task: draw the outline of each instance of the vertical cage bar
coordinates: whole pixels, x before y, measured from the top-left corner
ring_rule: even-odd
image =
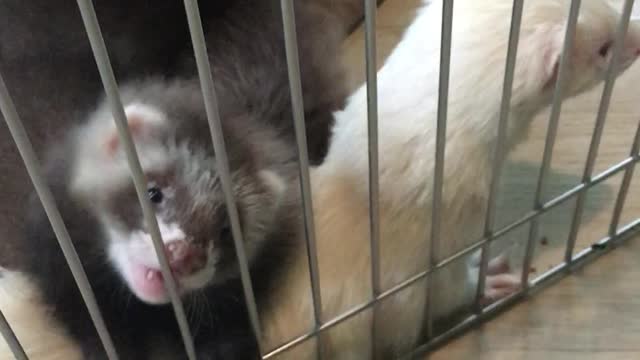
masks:
[[[609,65],[607,70],[606,79],[597,115],[594,129],[589,149],[582,179],[582,183],[586,185],[592,181],[592,177],[609,108],[611,98],[619,70],[619,61],[629,23],[634,0],[625,0],[622,16],[617,31],[612,54]],[[564,261],[568,264],[573,263],[573,254],[580,226],[586,198],[588,191],[582,191],[577,196],[565,254]]]
[[[137,195],[142,208],[143,215],[159,261],[165,285],[168,291],[182,337],[187,355],[190,360],[196,360],[195,349],[182,302],[178,294],[176,282],[170,269],[167,257],[164,250],[164,245],[158,225],[154,210],[147,195],[147,182],[140,163],[128,126],[128,121],[120,97],[117,84],[98,22],[94,7],[90,0],[77,0],[78,5],[100,75],[112,112],[120,140],[127,157],[127,161],[129,166]]]
[[[24,349],[17,338],[10,325],[0,309],[0,332],[7,344],[11,350],[16,360],[29,360]]]
[[[311,191],[306,133],[304,118],[304,110],[299,60],[294,8],[292,0],[281,0],[281,5],[287,64],[292,103],[293,115],[297,144],[299,169],[300,173],[300,184],[302,196],[305,229],[311,281],[315,323],[315,329],[318,330],[323,320],[319,272],[317,256],[316,238]],[[321,342],[318,337],[318,358],[321,358]]]
[[[259,345],[261,338],[261,330],[257,306],[253,289],[237,206],[234,198],[228,158],[225,145],[224,135],[222,130],[216,93],[207,52],[201,19],[197,0],[183,0],[187,16],[202,91],[210,130],[216,156],[216,164],[225,199],[232,232],[245,300],[252,328]]]
[[[438,108],[437,113],[437,127],[435,157],[432,212],[431,214],[430,249],[430,254],[429,256],[430,268],[434,268],[438,262],[441,221],[441,216],[443,185],[446,138],[446,128],[448,104],[448,99],[450,72],[451,45],[452,37],[453,7],[454,1],[443,1],[441,35]],[[433,287],[431,286],[434,281],[435,272],[427,280],[427,299],[425,308],[426,326],[426,333],[428,338],[433,337]]]
[[[640,123],[638,126],[630,152],[630,156],[634,160],[625,170],[614,208],[611,223],[609,227],[609,234],[613,239],[617,234],[621,215],[624,208],[629,189],[637,162],[640,158],[639,152],[640,150]]]
[[[369,200],[370,234],[372,290],[372,297],[375,302],[381,292],[379,240],[380,236],[379,215],[379,171],[378,160],[379,156],[378,147],[378,107],[376,51],[376,0],[364,0],[365,12],[365,41],[367,100],[368,134],[369,178]],[[373,358],[377,358],[376,343],[377,336],[378,318],[375,303],[373,309],[373,318],[371,332]]]
[[[534,211],[538,211],[543,207],[542,196],[549,171],[558,128],[564,94],[565,86],[568,80],[568,74],[571,56],[580,8],[581,0],[572,0],[570,6],[569,17],[567,23],[567,27],[564,39],[564,44],[560,62],[557,81],[555,86],[550,118],[547,131],[542,163],[539,172],[534,200]],[[529,287],[529,270],[531,266],[534,248],[538,234],[539,218],[535,218],[531,221],[522,272],[522,284],[527,290]]]
[[[505,141],[510,109],[512,92],[516,62],[516,58],[519,41],[520,31],[524,0],[514,0],[513,4],[507,54],[500,109],[500,113],[496,143],[493,158],[493,162],[492,177],[489,192],[484,229],[484,235],[487,240],[482,245],[479,275],[476,292],[475,307],[477,312],[482,311],[481,299],[484,295],[484,289],[486,281],[486,274],[488,266],[490,247],[493,237],[498,189],[499,187],[504,157],[505,159]]]
[[[0,73],[0,109],[23,160],[28,173],[48,218],[72,274],[75,280],[100,339],[110,360],[117,360],[118,356],[114,345],[99,309],[95,296],[78,255],[71,240],[68,232],[50,189],[47,184],[35,152],[17,112],[3,78]]]

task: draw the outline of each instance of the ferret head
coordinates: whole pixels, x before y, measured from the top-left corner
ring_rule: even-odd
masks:
[[[229,220],[206,121],[202,118],[194,119],[187,114],[182,118],[142,103],[132,103],[125,108],[129,126],[147,182],[147,195],[153,207],[173,274],[181,294],[186,294],[223,281],[237,275],[237,264]],[[89,208],[102,223],[106,241],[103,245],[111,264],[138,298],[148,303],[161,304],[169,301],[152,241],[131,178],[125,152],[118,136],[113,118],[107,110],[103,109],[96,112],[87,124],[79,130],[76,139],[74,165],[70,185],[70,192]],[[243,143],[243,134],[225,131],[229,156],[234,195],[241,221],[247,255],[250,261],[256,256],[266,235],[272,227],[286,184],[276,172],[261,168],[253,158],[250,147]],[[181,133],[189,122],[200,122],[196,129]]]
[[[524,2],[519,44],[513,88],[512,109],[535,113],[551,103],[563,50],[571,0],[536,0]],[[479,86],[471,87],[474,93],[464,95],[477,98],[484,103],[495,94],[501,94],[513,0],[460,0],[454,10],[454,27],[452,56],[455,60],[456,72]],[[604,0],[582,1],[572,50],[570,54],[567,81],[564,90],[565,98],[571,97],[590,89],[601,82],[605,77],[611,60],[621,15]],[[622,42],[619,63],[620,73],[634,63],[640,53],[640,32],[636,24],[630,22],[628,31]],[[477,87],[482,87],[484,96],[478,96]]]
[[[558,74],[569,12],[570,1],[565,0],[528,1],[524,11],[522,34],[517,66],[528,69],[528,75],[521,78],[527,83],[516,84],[523,87],[528,85],[541,92],[544,99],[550,99],[553,93]],[[569,59],[569,73],[565,96],[570,97],[590,89],[604,80],[611,61],[621,15],[603,0],[582,1],[576,28],[573,47]],[[622,72],[632,65],[640,54],[640,32],[636,24],[630,22],[627,34],[622,40],[618,70]],[[527,71],[523,69],[519,72]]]

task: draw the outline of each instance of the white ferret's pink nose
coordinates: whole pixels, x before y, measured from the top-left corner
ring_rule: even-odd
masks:
[[[640,55],[640,28],[635,24],[630,24],[627,35],[624,42],[624,47],[621,54],[621,62],[622,66],[626,67],[630,65],[635,62]]]
[[[640,25],[636,22],[632,20],[629,25],[626,38],[624,43],[625,53],[634,58],[640,56]]]

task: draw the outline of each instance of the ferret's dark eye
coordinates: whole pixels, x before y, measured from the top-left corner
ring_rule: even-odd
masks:
[[[226,226],[222,228],[220,234],[220,238],[224,240],[230,239],[232,238],[232,234],[230,226]]]
[[[605,57],[607,56],[612,45],[612,43],[611,41],[607,41],[599,50],[599,54],[601,57]]]
[[[148,195],[151,202],[156,203],[156,204],[162,202],[163,198],[163,194],[160,188],[156,187],[152,187],[148,189]]]
[[[231,228],[230,224],[227,223],[220,229],[219,238],[222,242],[233,241]]]

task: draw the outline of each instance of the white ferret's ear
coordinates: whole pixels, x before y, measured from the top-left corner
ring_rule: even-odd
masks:
[[[280,202],[287,189],[287,184],[284,178],[277,173],[271,170],[261,170],[258,175],[264,182],[276,199],[276,203]]]
[[[533,87],[531,90],[538,92],[553,89],[555,83],[558,75],[558,70],[562,52],[564,35],[564,26],[549,23],[537,25],[532,31],[523,33],[520,41],[519,54],[520,62],[522,62],[521,71],[526,73],[526,83]]]
[[[160,135],[166,127],[168,123],[167,119],[164,113],[152,106],[143,104],[130,104],[125,107],[125,113],[127,118],[129,130],[135,143],[144,142],[156,139]],[[120,140],[116,126],[114,121],[109,132],[107,132],[102,143],[103,148],[108,156],[112,156],[120,150],[121,146]]]
[[[533,40],[533,44],[538,44],[541,57],[542,83],[543,90],[552,89],[555,85],[558,75],[559,66],[562,54],[565,31],[565,26],[552,25],[533,35],[539,37]]]

